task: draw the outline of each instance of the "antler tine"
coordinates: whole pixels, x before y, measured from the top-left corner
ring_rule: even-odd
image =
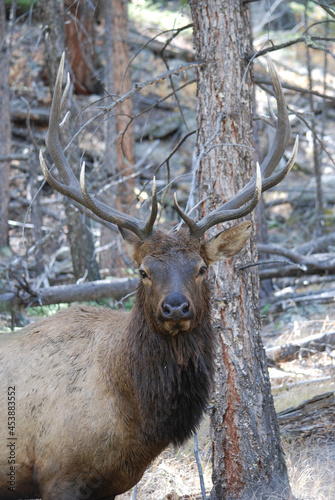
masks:
[[[53,161],[61,176],[66,186],[70,186],[77,189],[79,194],[80,192],[79,183],[66,159],[60,142],[59,131],[59,125],[61,121],[61,108],[64,104],[69,90],[69,85],[67,85],[63,95],[62,92],[62,88],[65,58],[65,52],[63,52],[57,74],[53,97],[51,106],[48,132],[46,142],[47,148]]]
[[[291,134],[291,129],[284,95],[277,71],[269,55],[267,53],[267,62],[271,80],[275,93],[277,104],[277,114],[278,114],[275,138],[271,147],[266,157],[262,163],[261,168],[264,179],[265,178],[269,177],[273,172],[279,163],[284,153]]]
[[[79,191],[58,181],[51,173],[44,159],[43,154],[41,149],[39,155],[40,164],[43,174],[46,180],[50,185],[52,187],[57,191],[65,195],[83,205],[83,197],[81,191]]]
[[[260,168],[263,181],[261,187],[261,192],[263,192],[279,183],[288,173],[292,167],[296,158],[298,147],[298,135],[296,138],[293,150],[289,160],[280,172],[273,174],[276,167],[279,163],[285,151],[290,135],[290,125],[284,96],[277,72],[273,63],[268,55],[267,59],[271,79],[275,93],[277,104],[276,134],[272,145]],[[175,199],[175,207],[179,215],[189,227],[191,235],[199,238],[210,228],[219,223],[239,218],[251,212],[256,207],[258,200],[256,203],[258,187],[258,173],[257,173],[242,190],[218,209],[204,217],[201,221],[196,222],[184,213],[183,213]]]
[[[157,217],[158,209],[157,199],[156,180],[154,176],[153,178],[152,195],[151,208],[151,212],[146,224],[144,231],[149,235],[152,234],[155,221]]]
[[[260,166],[257,161],[256,168],[256,173],[254,190],[252,199],[242,206],[234,209],[222,210],[223,206],[208,214],[197,223],[183,212],[178,204],[176,194],[174,201],[176,210],[180,216],[189,227],[191,235],[197,238],[199,238],[211,227],[220,223],[232,220],[234,220],[249,214],[258,204],[262,191],[262,179]]]
[[[294,144],[291,155],[285,166],[277,173],[272,174],[270,177],[263,179],[262,188],[262,192],[263,192],[273,187],[283,180],[290,171],[293,166],[295,162],[298,151],[299,143],[299,135],[297,135]]]
[[[129,230],[136,234],[142,241],[152,234],[157,214],[157,198],[155,185],[154,181],[153,189],[151,213],[147,222],[122,213],[90,195],[87,190],[85,179],[85,164],[83,163],[79,182],[66,159],[60,141],[59,132],[61,120],[61,113],[65,105],[66,100],[70,87],[70,80],[68,75],[66,86],[62,94],[62,86],[65,57],[65,53],[63,53],[57,74],[54,93],[51,107],[48,133],[46,141],[47,148],[53,161],[61,176],[62,182],[56,179],[50,172],[44,159],[42,151],[40,153],[40,163],[44,176],[48,182],[54,189],[93,211],[98,216],[107,221]]]
[[[71,84],[70,75],[71,74],[67,73],[66,85],[65,86],[61,100],[60,105],[60,112],[62,113],[65,107],[67,98],[69,93]]]

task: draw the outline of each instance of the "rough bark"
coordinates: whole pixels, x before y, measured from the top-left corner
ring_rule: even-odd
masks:
[[[11,139],[9,87],[8,86],[9,58],[9,46],[7,36],[5,4],[4,0],[0,2],[0,56],[1,60],[0,85],[0,114],[1,118],[0,123],[0,155],[9,155],[11,150]],[[0,248],[4,246],[8,246],[8,222],[9,200],[9,184],[10,162],[6,161],[0,163]]]
[[[218,335],[217,354],[217,375],[214,396],[215,404],[212,411],[213,487],[211,498],[219,500],[248,500],[252,498],[266,499],[275,494],[277,498],[290,498],[290,488],[279,435],[279,429],[273,404],[264,351],[260,336],[260,325],[258,295],[259,282],[256,268],[250,268],[241,272],[236,271],[239,263],[256,260],[255,244],[253,240],[237,261],[230,259],[216,267],[214,279],[215,303],[214,325]],[[194,23],[194,39],[197,58],[207,62],[198,72],[198,127],[197,140],[198,154],[205,149],[198,174],[199,198],[204,200],[201,205],[201,216],[215,208],[246,184],[252,174],[251,164],[252,126],[252,86],[244,55],[251,52],[251,35],[249,15],[247,5],[235,0],[212,0],[202,1],[191,0],[190,4]]]
[[[129,29],[127,8],[128,0],[113,0],[105,3],[105,35],[106,69],[105,75],[107,91],[112,96],[119,96],[129,91],[131,87],[130,68],[129,69],[130,56],[128,42]],[[105,161],[104,160],[105,176],[122,179],[122,176],[128,176],[133,172],[134,156],[134,138],[132,125],[127,129],[127,133],[123,135],[132,114],[132,100],[127,98],[116,110],[109,114],[107,121]],[[114,192],[108,191],[105,195],[105,202],[123,212],[133,213],[130,208],[134,198],[134,180],[129,180],[119,184]],[[101,268],[113,269],[112,273],[118,275],[118,269],[123,265],[118,249],[114,247],[100,253],[100,262]],[[101,234],[101,246],[108,245],[116,236],[103,226]]]
[[[91,228],[91,224],[89,219],[85,214],[75,207],[66,199],[66,211],[68,232],[67,236],[71,251],[71,255],[73,266],[74,275],[76,280],[87,276],[88,280],[92,281],[100,278],[99,269],[95,256],[94,249],[95,251]]]

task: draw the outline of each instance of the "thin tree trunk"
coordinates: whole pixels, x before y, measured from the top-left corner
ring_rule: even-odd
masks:
[[[113,93],[120,95],[127,93],[131,89],[130,56],[128,42],[129,25],[128,18],[128,0],[112,0],[112,24],[111,28],[112,32],[113,66],[114,72]],[[117,171],[122,175],[124,172],[128,175],[132,173],[134,160],[134,149],[133,126],[129,127],[125,136],[123,134],[129,122],[133,109],[131,99],[127,99],[118,109],[115,119],[116,123],[117,143]],[[128,181],[125,189],[125,185],[119,187],[120,198],[118,198],[119,208],[122,204],[126,207],[134,200],[133,189],[133,181]]]
[[[1,61],[0,84],[0,114],[1,118],[0,123],[0,155],[7,155],[11,153],[11,148],[10,103],[8,82],[9,64],[9,44],[7,36],[5,1],[1,0],[0,3],[0,55]],[[9,192],[9,183],[10,161],[0,162],[0,248],[9,244],[8,233]]]
[[[96,77],[96,65],[94,18],[95,19],[96,0],[65,0],[65,37],[68,54],[69,63],[72,71],[73,82],[76,93],[81,94],[97,93],[102,89]]]
[[[218,500],[250,500],[254,498],[290,498],[290,488],[279,435],[279,429],[273,404],[264,351],[260,336],[260,324],[258,294],[259,283],[257,270],[253,268],[238,272],[238,264],[247,260],[255,260],[256,253],[254,240],[237,260],[230,259],[216,266],[214,281],[215,302],[214,325],[218,337],[217,350],[217,374],[214,395],[215,404],[211,413],[213,461],[213,487],[211,498]],[[252,175],[252,85],[244,55],[251,53],[251,32],[248,8],[238,0],[189,0],[194,24],[194,39],[197,58],[207,62],[199,71],[198,96],[198,133],[197,140],[198,154],[205,149],[198,174],[199,198],[205,200],[201,205],[202,215],[219,206],[245,184]]]
[[[31,222],[33,226],[33,237],[35,242],[38,242],[42,240],[42,217],[43,213],[38,195],[34,200],[33,199],[40,185],[37,177],[40,172],[37,153],[36,151],[29,157],[29,175],[27,185],[27,199],[31,203],[33,200],[31,208]],[[34,252],[35,262],[35,271],[36,275],[40,275],[44,270],[45,259],[44,244],[41,245],[37,245]]]
[[[321,176],[321,166],[320,161],[321,159],[319,143],[315,134],[316,130],[317,122],[316,118],[313,94],[310,92],[308,95],[310,109],[311,115],[312,113],[311,125],[313,132],[313,156],[314,170],[316,185],[315,201],[316,221],[314,233],[315,237],[322,236],[325,232],[324,206],[323,201],[323,194]],[[313,91],[313,84],[310,48],[306,44],[306,62],[309,86],[309,90]],[[305,3],[305,25],[307,29],[307,16],[308,2]]]
[[[108,93],[112,96],[122,95],[130,90],[131,86],[130,70],[129,66],[130,58],[128,42],[128,35],[129,31],[127,10],[128,6],[128,0],[110,0],[105,3],[105,35],[106,69],[105,79]],[[106,148],[104,166],[106,176],[122,179],[123,175],[127,176],[133,172],[134,156],[134,138],[132,125],[127,129],[127,133],[123,135],[132,114],[132,102],[129,98],[113,114],[109,114],[107,121],[106,142]],[[132,213],[129,208],[134,200],[134,181],[130,180],[119,184],[114,192],[108,191],[105,195],[105,202],[124,212]],[[116,245],[100,253],[100,264],[102,268],[112,269],[113,274],[119,275],[119,270],[122,265],[122,261]],[[104,226],[101,233],[101,246],[109,245],[116,235]]]

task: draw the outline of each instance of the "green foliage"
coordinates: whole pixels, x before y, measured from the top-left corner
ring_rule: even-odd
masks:
[[[43,317],[47,317],[52,315],[58,312],[59,310],[64,309],[72,306],[66,303],[55,304],[56,305],[42,306],[32,307],[26,310],[26,314],[28,317],[36,319]],[[81,302],[80,304],[88,305],[98,307],[103,307],[116,308],[112,306],[110,299],[101,299],[97,301],[93,301]],[[135,297],[133,296],[127,299],[123,304],[124,308],[128,311],[130,311],[134,305]]]
[[[28,309],[27,309],[26,313],[28,317],[37,317],[35,318],[43,317],[47,317],[57,312],[62,309],[68,308],[68,304],[62,303],[58,304],[46,306],[42,306],[32,307]]]
[[[27,11],[36,3],[36,0],[18,0],[17,3],[17,8]],[[10,7],[12,3],[12,0],[5,0],[5,2],[6,6]]]
[[[268,312],[271,308],[271,304],[266,304],[261,310],[261,314],[262,316],[267,314]]]
[[[165,7],[173,7],[172,3],[173,4],[179,3],[180,6],[182,6],[186,5],[187,1],[188,0],[179,0],[179,2],[171,2],[171,0],[147,0],[147,2],[148,6],[152,6],[155,5]]]
[[[131,296],[133,297],[129,297],[124,303],[124,306],[127,311],[130,311],[132,308],[134,304],[135,300],[135,296]]]

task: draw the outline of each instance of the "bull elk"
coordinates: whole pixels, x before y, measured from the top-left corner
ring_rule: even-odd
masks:
[[[78,181],[67,162],[60,143],[59,132],[63,105],[68,86],[62,91],[64,56],[59,67],[51,109],[46,148],[59,172],[59,181],[49,170],[41,153],[41,165],[45,178],[52,187],[89,209],[104,220],[117,224],[138,266],[141,277],[134,306],[131,312],[81,306],[69,308],[16,332],[0,335],[1,411],[0,442],[0,499],[24,498],[49,500],[98,499],[111,500],[137,483],[152,460],[170,443],[179,444],[189,437],[196,428],[207,405],[213,376],[213,332],[211,326],[210,287],[205,275],[207,267],[220,259],[232,257],[243,248],[251,232],[251,223],[247,221],[220,233],[207,241],[200,239],[208,229],[222,222],[234,220],[250,213],[258,203],[261,193],[280,182],[289,171],[295,160],[298,141],[286,166],[277,173],[273,173],[283,154],[290,136],[290,128],[285,101],[276,70],[269,59],[269,69],[277,101],[278,115],[274,142],[269,153],[251,181],[235,196],[218,209],[196,222],[183,212],[175,199],[175,209],[188,227],[166,235],[153,229],[157,212],[157,194],[153,187],[151,213],[147,221],[139,220],[108,206],[87,192],[84,166]]]

